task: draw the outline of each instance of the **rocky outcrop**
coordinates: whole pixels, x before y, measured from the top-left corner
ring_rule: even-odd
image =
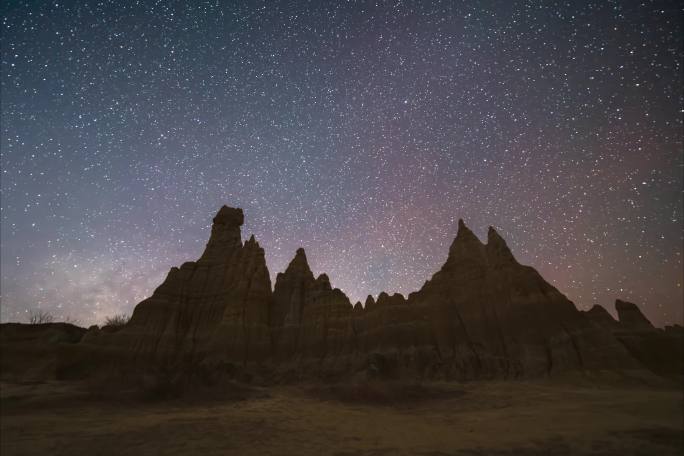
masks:
[[[600,326],[612,331],[616,329],[619,324],[610,314],[606,309],[599,305],[594,305],[590,310],[586,312],[587,317],[594,322]]]
[[[654,326],[648,321],[636,304],[617,299],[615,303],[615,308],[617,312],[621,328],[626,330],[643,331],[648,331],[654,329]]]
[[[154,292],[152,296],[138,304],[128,324],[118,332],[111,334],[101,333],[89,338],[81,349],[91,351],[96,359],[104,351],[121,361],[141,365],[152,363],[167,367],[186,364],[227,361],[238,363],[265,359],[271,352],[269,313],[272,298],[270,277],[267,269],[263,250],[253,236],[243,244],[241,240],[240,228],[244,219],[242,210],[223,206],[214,218],[210,238],[200,259],[195,262],[186,262],[180,268],[172,267],[165,280]],[[79,358],[65,354],[65,360]]]
[[[483,244],[460,220],[458,233],[450,248],[446,263],[419,291],[410,295],[408,301],[399,296],[380,295],[376,303],[370,301],[363,316],[356,318],[361,349],[368,353],[389,352],[399,367],[406,366],[429,375],[437,374],[452,378],[504,378],[541,375],[573,369],[634,368],[638,365],[609,332],[594,324],[557,290],[545,281],[534,269],[518,263],[503,240],[493,228],[489,228],[487,244]]]
[[[635,359],[655,373],[668,376],[684,376],[684,330],[680,325],[669,326],[664,329],[655,328],[643,314],[636,304],[617,299],[615,303],[615,308],[618,315],[618,321],[614,320],[602,306],[594,306],[587,314],[593,321],[610,331]]]
[[[649,362],[655,346],[664,346],[650,335],[655,330],[634,305],[619,303],[619,323],[600,307],[584,313],[529,266],[520,265],[496,229],[489,227],[487,242],[483,244],[461,220],[445,264],[419,290],[407,296],[383,293],[352,306],[343,291],[333,287],[325,273],[315,278],[303,249],[298,249],[285,271],[277,275],[273,292],[262,249],[253,237],[243,244],[241,240],[242,210],[223,206],[214,219],[210,239],[200,259],[173,269],[152,296],[138,305],[128,325],[115,333],[92,331],[78,347],[93,358],[144,365],[180,366],[187,365],[219,366],[225,363],[274,372],[294,372],[298,375],[368,375],[382,377],[405,376],[458,379],[533,377],[579,370],[642,369],[646,366],[660,373],[662,362]]]
[[[340,290],[332,290],[326,278],[314,280],[303,251],[299,250],[285,272],[278,275],[274,295],[275,357],[328,357],[324,366],[329,369],[341,364],[390,376],[405,373],[452,378],[505,378],[540,375],[577,369],[637,368],[638,364],[610,332],[596,324],[539,275],[534,269],[518,263],[504,241],[493,228],[489,229],[487,244],[483,244],[460,220],[458,233],[450,249],[446,263],[419,291],[406,298],[399,294],[380,293],[376,301],[369,295],[363,308],[358,305],[352,308]]]
[[[72,345],[78,343],[87,331],[72,324],[64,323],[26,324],[16,323],[5,323],[0,325],[0,378],[4,380],[21,381],[28,381],[40,379],[53,379],[56,375],[56,371],[59,346],[65,344]]]
[[[295,358],[310,358],[322,360],[327,356],[336,356],[349,349],[353,337],[351,321],[352,307],[346,295],[340,290],[332,287],[328,277],[323,273],[316,279],[310,269],[303,249],[298,249],[294,258],[288,266],[285,272],[277,275],[273,295],[272,324],[274,352],[274,358],[283,361]]]

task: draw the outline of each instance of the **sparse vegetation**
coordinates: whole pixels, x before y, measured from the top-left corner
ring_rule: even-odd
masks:
[[[52,323],[54,320],[54,316],[48,312],[43,310],[31,310],[29,313],[29,324],[41,324]]]
[[[129,322],[130,318],[127,314],[118,314],[113,316],[106,318],[104,326],[108,327],[112,329],[121,329]]]

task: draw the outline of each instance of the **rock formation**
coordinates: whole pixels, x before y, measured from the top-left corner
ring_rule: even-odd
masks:
[[[503,378],[538,375],[571,369],[595,369],[609,367],[634,368],[636,363],[610,333],[592,322],[533,269],[517,262],[504,241],[493,228],[489,229],[487,245],[483,243],[459,220],[459,229],[444,266],[418,291],[405,300],[400,295],[388,296],[382,293],[375,304],[366,309],[362,317],[357,317],[359,347],[366,353],[392,352],[397,366],[406,366],[429,375],[437,373],[452,378]]]
[[[615,303],[615,306],[621,326],[625,329],[637,331],[642,330],[648,331],[654,329],[654,327],[645,317],[636,304],[635,304],[617,299]]]
[[[87,331],[72,324],[63,323],[24,324],[18,323],[6,323],[0,325],[0,378],[4,380],[21,381],[30,381],[38,379],[53,379],[56,375],[58,352],[58,347],[65,344],[70,345],[78,343]]]
[[[88,337],[84,343],[92,353],[93,363],[104,349],[121,362],[143,365],[151,363],[164,366],[184,365],[188,363],[229,361],[239,363],[262,360],[271,353],[269,314],[272,298],[270,277],[267,269],[263,250],[253,236],[243,244],[240,229],[244,219],[242,210],[223,206],[214,218],[210,238],[200,259],[195,262],[186,262],[179,268],[172,268],[163,283],[156,289],[151,297],[138,304],[128,324],[118,332]],[[66,363],[75,357],[68,353],[64,357]]]
[[[272,325],[274,355],[275,359],[286,360],[298,357],[321,359],[327,356],[334,356],[349,348],[349,342],[352,335],[351,315],[352,307],[347,297],[341,290],[332,288],[328,277],[324,273],[315,279],[310,269],[303,249],[298,249],[294,258],[288,266],[285,272],[277,275],[273,294]]]
[[[277,275],[273,292],[262,249],[253,237],[243,244],[241,240],[242,210],[223,206],[213,220],[211,236],[201,259],[172,269],[151,297],[139,303],[129,323],[117,333],[90,333],[77,349],[95,359],[112,359],[144,366],[159,365],[169,367],[185,365],[217,366],[225,363],[275,372],[294,372],[298,375],[369,375],[382,377],[403,376],[455,379],[532,377],[576,370],[641,369],[645,366],[660,373],[665,371],[647,360],[654,349],[641,347],[662,344],[650,335],[655,330],[633,304],[618,302],[619,323],[600,307],[584,313],[529,266],[519,264],[500,235],[490,227],[485,245],[461,221],[444,266],[419,290],[408,295],[380,293],[376,301],[370,295],[363,304],[352,305],[342,291],[332,287],[326,274],[314,277],[303,249],[299,249],[285,271]],[[66,364],[79,357],[65,356]]]
[[[684,328],[678,325],[669,326],[664,329],[655,328],[642,313],[636,304],[617,299],[615,303],[615,308],[618,315],[617,322],[602,306],[596,305],[586,313],[592,320],[612,333],[617,340],[624,346],[633,357],[650,370],[658,374],[670,376],[684,374]]]

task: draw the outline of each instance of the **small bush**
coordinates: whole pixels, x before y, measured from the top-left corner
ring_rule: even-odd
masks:
[[[130,318],[127,314],[119,314],[106,318],[104,326],[117,330],[122,328],[129,322]]]
[[[29,324],[41,324],[52,323],[54,320],[54,316],[47,311],[39,310],[33,311],[33,310],[29,312]]]

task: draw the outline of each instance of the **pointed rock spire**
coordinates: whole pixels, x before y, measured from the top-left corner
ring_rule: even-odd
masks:
[[[488,233],[488,239],[486,247],[487,254],[490,261],[495,264],[505,262],[517,262],[506,243],[506,242],[497,232],[492,226],[489,226]]]
[[[376,303],[377,306],[383,306],[389,304],[389,299],[390,299],[389,295],[385,292],[383,290],[378,296]]]
[[[216,262],[227,261],[231,253],[237,248],[242,247],[241,232],[240,227],[244,222],[244,215],[242,209],[229,207],[224,205],[220,209],[214,218],[210,237],[204,252],[199,260],[203,262]]]
[[[273,294],[274,302],[272,310],[272,320],[275,326],[282,326],[285,322],[293,323],[297,323],[301,320],[305,297],[305,295],[314,282],[314,276],[308,264],[305,252],[303,248],[298,248],[293,259],[289,263],[285,271],[277,274]]]
[[[328,290],[332,289],[328,275],[324,273],[321,273],[316,279],[316,284],[320,286],[325,289],[329,289]]]
[[[391,296],[384,291],[380,293],[376,302],[376,306],[397,305],[405,303],[405,299],[403,295],[399,293],[395,293]]]
[[[598,324],[609,329],[615,329],[618,323],[608,312],[605,308],[600,305],[596,304],[588,311],[586,311],[586,315],[593,321]]]
[[[257,250],[261,249],[259,244],[257,240],[256,242],[255,236],[252,234],[249,239],[245,242],[244,247],[244,248]]]
[[[329,278],[327,274],[325,273],[321,273],[317,278],[316,280],[319,281],[325,282],[329,282]]]
[[[219,210],[213,220],[214,225],[224,225],[233,227],[235,226],[240,227],[244,222],[244,216],[243,212],[241,208],[234,208],[223,205]]]
[[[645,317],[637,305],[633,303],[624,301],[617,299],[615,303],[615,307],[617,312],[620,325],[627,329],[640,330],[652,330],[654,328],[650,321]]]
[[[484,245],[465,224],[462,219],[459,219],[457,236],[452,243],[449,251],[449,255],[447,260],[447,264],[452,264],[463,260],[468,261],[485,262]]]
[[[308,263],[308,262],[304,248],[298,248],[296,252],[294,257],[289,264],[284,273],[287,276],[294,276],[305,277],[313,279],[313,274]]]
[[[375,301],[372,295],[368,295],[365,301],[364,308],[367,309],[373,308],[375,305]]]
[[[463,219],[459,219],[458,224],[458,228],[457,235],[454,241],[454,243],[458,242],[463,243],[476,243],[482,246],[482,244],[475,234],[465,225]]]

